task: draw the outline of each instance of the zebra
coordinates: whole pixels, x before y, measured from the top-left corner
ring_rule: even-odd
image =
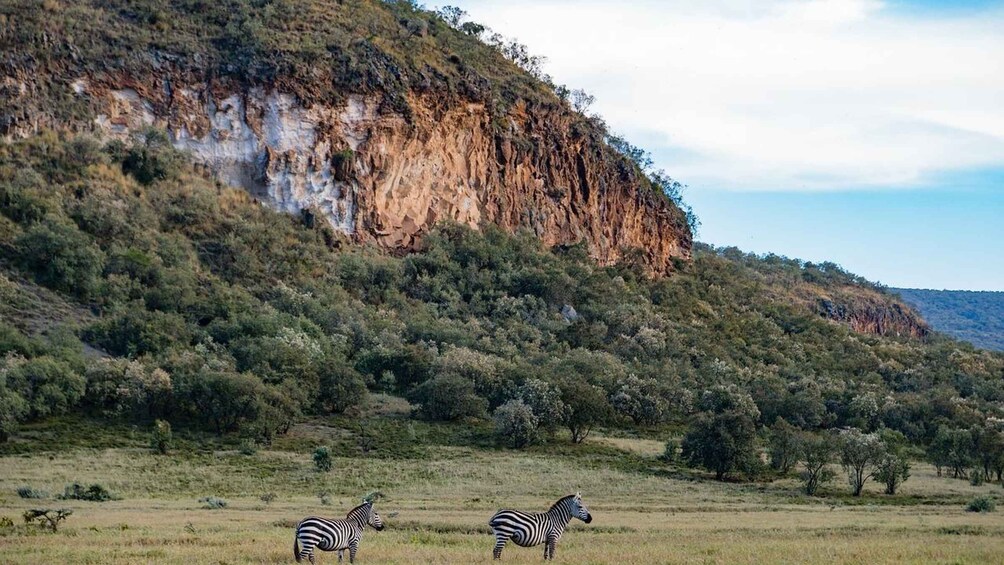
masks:
[[[314,553],[315,547],[324,551],[338,551],[338,562],[342,563],[344,550],[348,548],[350,564],[354,561],[365,525],[369,525],[379,532],[384,528],[383,522],[373,508],[373,502],[365,502],[349,511],[345,519],[339,520],[329,520],[318,517],[307,517],[297,525],[293,549],[295,560],[300,563],[305,556],[311,564],[315,564]]]
[[[544,554],[545,561],[554,558],[556,544],[571,519],[577,518],[588,524],[593,520],[587,508],[582,503],[580,493],[560,498],[547,512],[530,514],[514,510],[503,509],[498,511],[489,521],[489,525],[493,531],[496,541],[493,552],[493,559],[501,559],[501,553],[508,540],[512,539],[519,546],[530,547],[545,543]]]

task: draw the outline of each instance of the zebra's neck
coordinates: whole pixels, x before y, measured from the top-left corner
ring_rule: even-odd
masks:
[[[357,525],[362,529],[368,521],[370,509],[369,504],[364,504],[355,508],[348,513],[346,517],[347,521]]]
[[[572,497],[566,497],[556,502],[546,513],[552,521],[563,526],[567,525],[570,521],[572,517],[572,512],[571,505]]]

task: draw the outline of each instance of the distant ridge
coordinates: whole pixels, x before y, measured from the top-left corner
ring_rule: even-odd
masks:
[[[1004,292],[984,291],[963,291],[916,289],[888,289],[901,295],[904,300],[917,309],[934,329],[961,340],[965,340],[980,348],[1004,351]]]

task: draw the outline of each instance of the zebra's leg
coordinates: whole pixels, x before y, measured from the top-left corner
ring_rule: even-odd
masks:
[[[353,563],[358,549],[358,541],[354,541],[350,543],[349,548],[349,560],[350,564]]]
[[[343,561],[343,556],[344,550],[339,550],[337,551],[338,563],[342,563]]]
[[[309,555],[308,553],[308,558],[311,565],[316,565],[314,553],[313,549],[311,549]]]
[[[505,534],[500,532],[496,532],[496,543],[493,550],[493,559],[497,560],[502,558],[501,557],[502,552],[508,540],[508,536]]]
[[[557,536],[549,536],[545,544],[544,554],[545,560],[553,560],[554,558],[557,540]]]

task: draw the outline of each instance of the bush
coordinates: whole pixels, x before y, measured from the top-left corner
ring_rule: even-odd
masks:
[[[78,483],[74,483],[65,487],[63,494],[57,498],[67,500],[80,500],[98,502],[102,502],[119,499],[100,484],[93,484],[87,487]]]
[[[487,401],[476,394],[474,384],[469,380],[454,374],[447,374],[436,376],[417,387],[408,397],[411,402],[419,405],[418,414],[424,419],[436,421],[453,421],[469,417],[480,418],[484,417],[487,411]]]
[[[674,463],[679,459],[680,443],[678,440],[668,440],[665,445],[663,454],[659,458],[666,463]]]
[[[560,391],[552,385],[539,379],[528,379],[518,389],[515,397],[527,405],[538,420],[539,427],[549,433],[553,433],[556,428],[564,424],[569,414],[569,407],[562,401]]]
[[[583,382],[578,379],[568,379],[560,384],[561,398],[568,408],[565,423],[570,432],[572,443],[581,443],[589,434],[595,426],[605,424],[611,420],[613,411],[602,388]]]
[[[276,493],[272,492],[267,492],[260,495],[259,499],[267,505],[277,499]]]
[[[172,440],[172,430],[169,422],[162,420],[155,420],[151,437],[151,448],[156,452],[162,454],[167,454],[170,448]]]
[[[803,470],[801,474],[806,494],[811,496],[815,495],[819,487],[832,480],[836,474],[829,467],[836,456],[838,449],[836,440],[830,436],[805,432],[801,432],[798,438],[799,450],[801,454]]]
[[[328,472],[332,470],[333,466],[333,462],[328,448],[323,446],[316,448],[313,454],[313,460],[315,467],[318,472]]]
[[[521,448],[530,445],[538,440],[538,419],[533,412],[522,400],[516,399],[507,402],[496,409],[494,415],[495,434],[498,440],[512,448]]]
[[[86,380],[75,372],[66,362],[48,356],[44,356],[17,363],[5,370],[0,371],[6,373],[6,386],[26,401],[32,417],[41,417],[64,413],[78,404],[85,392]]]
[[[874,476],[874,480],[885,485],[885,494],[892,495],[896,494],[898,489],[910,476],[911,465],[904,455],[893,453],[888,453],[883,456],[879,462]]]
[[[864,433],[856,428],[851,428],[840,431],[840,438],[841,462],[848,476],[848,480],[854,496],[860,496],[866,481],[872,477],[877,470],[880,463],[887,454],[887,447],[877,433]]]
[[[16,391],[10,389],[8,385],[8,370],[3,362],[0,362],[0,442],[6,442],[13,433],[17,430],[20,423],[26,419],[30,412],[29,403]]]
[[[46,221],[30,228],[15,241],[19,264],[34,275],[35,280],[45,286],[85,299],[89,298],[97,291],[105,260],[105,254],[92,242],[88,236],[73,225],[52,221]]]
[[[49,498],[50,494],[46,491],[42,490],[38,490],[28,486],[21,486],[23,487],[18,487],[17,492],[20,498],[25,499],[44,499]]]
[[[223,509],[227,507],[228,503],[225,499],[214,496],[210,496],[199,499],[199,503],[203,503],[203,508],[208,509]]]
[[[182,160],[180,154],[171,147],[170,142],[165,132],[154,129],[149,129],[142,134],[135,144],[128,148],[122,156],[122,171],[135,177],[141,184],[148,185],[156,181],[177,177],[180,172]],[[114,155],[121,149],[111,146],[110,151]]]
[[[30,509],[23,512],[23,518],[26,524],[30,524],[37,521],[40,526],[49,528],[53,532],[57,532],[58,524],[68,518],[74,512],[69,509]]]
[[[984,483],[984,477],[980,469],[974,469],[970,474],[970,484],[973,486],[982,486]]]
[[[966,510],[970,512],[979,512],[986,513],[995,511],[996,507],[996,503],[994,499],[988,496],[977,496],[968,503]]]
[[[252,456],[256,454],[258,449],[257,444],[253,439],[245,439],[241,441],[241,442],[238,450],[240,454],[247,456]]]

